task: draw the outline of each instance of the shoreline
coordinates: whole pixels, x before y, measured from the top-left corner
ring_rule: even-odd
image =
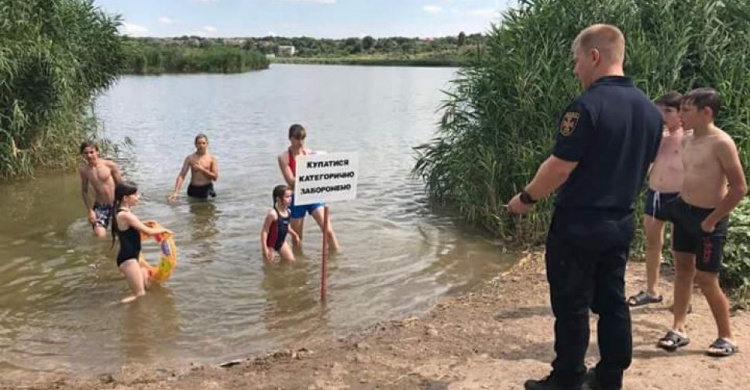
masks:
[[[405,58],[345,58],[347,57],[337,58],[317,57],[311,58],[293,57],[289,58],[285,57],[277,57],[270,60],[272,64],[313,65],[340,65],[363,66],[391,66],[414,67],[463,67],[467,65],[467,61],[460,58],[415,58],[411,59]]]
[[[237,70],[223,72],[215,71],[214,72],[210,71],[178,72],[172,72],[164,70],[151,70],[141,73],[127,71],[122,73],[121,76],[150,76],[173,75],[232,75],[269,70],[270,66],[270,62],[269,65],[265,67],[259,68],[252,68]]]
[[[31,380],[0,385],[0,389],[78,389],[85,390],[116,389],[120,390],[193,389],[404,389],[522,389],[524,380],[546,376],[553,356],[553,319],[548,301],[548,293],[542,253],[533,251],[507,271],[462,296],[443,299],[422,316],[382,322],[353,334],[335,339],[321,337],[292,345],[286,349],[216,365],[193,365],[173,370],[154,367],[123,367],[118,372],[95,377],[83,378],[62,374],[42,374]],[[715,336],[715,326],[705,300],[697,290],[693,299],[694,312],[688,319],[692,343],[674,354],[654,347],[671,322],[670,304],[672,272],[663,266],[660,289],[667,299],[661,304],[632,310],[634,346],[633,364],[625,376],[625,389],[700,390],[707,388],[741,388],[750,381],[750,355],[741,353],[726,359],[706,357],[703,352]],[[750,343],[750,314],[736,310],[732,315],[732,326],[741,349]],[[645,263],[630,261],[626,278],[628,295],[636,292],[645,282]],[[595,319],[592,315],[592,340],[586,360],[588,367],[598,360]]]

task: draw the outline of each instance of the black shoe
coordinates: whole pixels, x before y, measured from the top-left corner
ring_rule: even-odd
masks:
[[[581,387],[566,387],[560,384],[550,376],[548,376],[541,380],[527,380],[524,384],[524,389],[527,390],[581,390]]]
[[[594,368],[592,368],[587,371],[585,378],[585,389],[588,390],[601,390],[601,389],[600,385],[596,376],[596,373]]]
[[[598,378],[597,378],[595,369],[592,368],[587,371],[585,378],[585,383],[583,389],[586,390],[614,390],[616,389],[605,389],[599,382]],[[621,390],[620,388],[615,390]]]

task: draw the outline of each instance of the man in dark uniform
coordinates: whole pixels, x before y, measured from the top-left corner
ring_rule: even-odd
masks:
[[[642,91],[635,87],[631,79],[624,77],[623,64],[626,41],[618,27],[600,24],[589,27],[582,31],[573,43],[574,71],[585,91],[567,107],[560,119],[554,152],[540,167],[532,182],[509,202],[508,210],[513,213],[524,213],[530,210],[532,204],[559,188],[555,200],[555,210],[547,237],[545,258],[553,312],[555,316],[555,358],[550,376],[542,380],[530,380],[525,383],[526,390],[580,390],[585,380],[594,389],[621,389],[623,372],[632,362],[632,341],[630,314],[625,299],[624,275],[634,228],[633,203],[643,184],[646,173],[657,152],[662,132],[662,121],[658,109]],[[601,360],[587,376],[584,359],[589,342],[589,308],[598,314],[598,338]]]

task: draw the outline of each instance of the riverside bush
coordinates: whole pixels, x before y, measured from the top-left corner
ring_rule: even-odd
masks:
[[[170,45],[158,43],[150,43],[142,40],[125,38],[125,51],[127,59],[127,73],[140,74],[183,73],[195,73],[199,72],[214,73],[235,73],[268,68],[269,62],[265,55],[257,51],[249,51],[241,48],[215,44],[202,47],[190,47],[183,45]]]
[[[78,146],[81,140],[95,136],[97,126],[90,109],[95,94],[107,88],[121,72],[124,58],[118,32],[119,18],[106,14],[94,6],[92,0],[0,0],[0,176],[5,178],[32,174],[35,168],[66,168],[74,164],[79,153]]]
[[[530,215],[514,218],[505,213],[504,204],[531,180],[540,164],[551,153],[558,119],[567,104],[581,92],[579,84],[572,74],[571,42],[583,28],[596,23],[611,23],[622,29],[627,41],[625,72],[653,99],[671,90],[683,92],[696,87],[708,86],[716,88],[722,95],[724,103],[716,123],[733,136],[738,145],[745,168],[750,167],[750,73],[750,3],[746,0],[578,0],[526,0],[504,13],[502,20],[492,27],[483,50],[472,58],[470,65],[460,71],[441,108],[442,116],[437,135],[430,143],[416,147],[417,161],[413,172],[425,181],[428,192],[435,201],[454,206],[461,217],[481,225],[505,238],[531,244],[540,243],[551,216],[552,203],[550,199],[540,202]],[[642,244],[638,239],[634,252],[638,253]],[[637,216],[642,212],[639,199]]]
[[[721,274],[722,283],[733,290],[739,297],[750,298],[750,199],[745,198],[732,213],[730,218],[727,241],[725,248],[724,267]]]

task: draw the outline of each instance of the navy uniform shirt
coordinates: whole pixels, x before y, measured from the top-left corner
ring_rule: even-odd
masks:
[[[576,209],[599,210],[611,212],[632,212],[635,199],[644,182],[647,171],[657,153],[662,134],[662,120],[659,110],[641,90],[635,87],[631,79],[620,76],[607,76],[598,80],[569,105],[560,119],[553,155],[561,159],[578,164],[556,195],[555,204],[558,209]]]

